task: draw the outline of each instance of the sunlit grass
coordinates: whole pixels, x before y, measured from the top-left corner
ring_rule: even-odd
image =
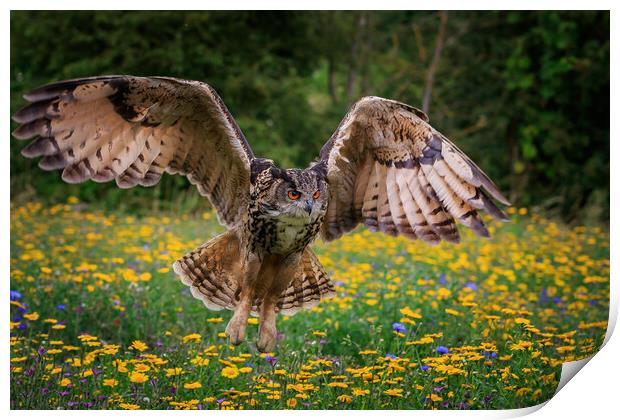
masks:
[[[73,200],[49,208],[35,203],[11,209],[11,408],[149,408],[153,409],[308,408],[398,409],[403,408],[514,408],[537,404],[550,398],[556,388],[562,361],[582,358],[595,352],[603,341],[608,315],[609,285],[609,233],[602,228],[567,228],[511,208],[512,224],[491,224],[492,240],[478,239],[461,228],[463,244],[432,246],[360,230],[333,243],[314,246],[336,285],[337,297],[292,317],[278,316],[281,339],[273,355],[256,353],[256,319],[250,319],[248,343],[231,348],[222,334],[231,312],[211,312],[193,298],[169,268],[174,260],[223,230],[210,212],[195,218],[170,214],[139,218],[121,214],[105,214]]]

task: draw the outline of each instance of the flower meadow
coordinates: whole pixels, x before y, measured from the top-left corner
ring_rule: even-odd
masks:
[[[170,269],[173,261],[223,230],[212,213],[194,216],[173,214],[140,217],[118,213],[105,213],[71,198],[65,203],[47,206],[37,202],[11,206],[10,340],[11,402],[12,409],[494,409],[527,407],[550,399],[556,388],[563,362],[583,358],[598,351],[607,329],[609,298],[609,232],[601,227],[565,227],[522,209],[509,208],[511,223],[490,223],[491,240],[477,238],[461,227],[462,244],[432,246],[359,229],[334,243],[313,245],[336,286],[337,296],[291,317],[278,315],[279,343],[273,354],[258,353],[254,344],[258,320],[251,317],[247,340],[238,347],[228,346],[224,331],[231,312],[211,312],[195,299]]]

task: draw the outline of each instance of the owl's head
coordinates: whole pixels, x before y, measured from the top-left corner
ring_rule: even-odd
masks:
[[[300,218],[315,219],[325,213],[327,205],[328,186],[326,181],[324,168],[319,164],[306,169],[281,169],[271,164],[260,173],[258,182],[257,189],[255,199],[258,205],[267,213],[275,217],[288,216],[294,218]]]

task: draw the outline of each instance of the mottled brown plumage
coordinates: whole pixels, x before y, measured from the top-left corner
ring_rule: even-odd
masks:
[[[429,124],[426,114],[408,105],[377,97],[364,97],[354,105],[322,149],[318,160],[306,169],[279,169],[269,159],[255,158],[247,140],[215,91],[205,83],[162,77],[106,76],[60,82],[44,86],[24,95],[30,104],[12,116],[20,125],[12,134],[19,139],[35,139],[21,151],[28,158],[43,156],[38,165],[45,170],[62,169],[62,179],[73,184],[89,180],[100,182],[115,180],[119,188],[156,185],[164,172],[185,175],[212,204],[227,232],[212,239],[174,263],[173,268],[194,295],[212,310],[235,310],[225,331],[235,345],[243,341],[249,313],[260,315],[258,349],[269,352],[276,343],[275,313],[293,314],[335,294],[332,283],[309,246],[319,233],[328,242],[364,223],[369,229],[435,244],[442,240],[457,243],[460,239],[456,224],[463,224],[481,236],[490,236],[476,210],[484,210],[497,219],[508,219],[492,200],[509,204],[494,184],[465,154]]]

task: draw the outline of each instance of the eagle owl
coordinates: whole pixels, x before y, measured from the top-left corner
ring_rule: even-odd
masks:
[[[509,204],[491,180],[447,138],[430,126],[426,114],[410,105],[377,97],[364,97],[354,104],[308,169],[281,169],[271,160],[255,157],[246,138],[214,89],[200,82],[163,77],[103,76],[52,83],[34,90],[24,96],[30,103],[12,116],[20,125],[12,134],[18,139],[35,139],[21,151],[28,158],[43,156],[38,166],[45,170],[62,169],[62,179],[70,183],[115,181],[120,188],[156,185],[164,172],[183,175],[212,203],[220,223],[229,229],[173,263],[173,269],[194,296],[212,310],[229,309],[234,311],[225,331],[233,345],[243,341],[249,313],[260,317],[257,349],[271,352],[276,342],[276,313],[293,314],[335,294],[333,284],[309,246],[318,235],[330,242],[363,223],[368,229],[436,244],[441,240],[458,243],[457,221],[483,237],[490,235],[476,211],[482,209],[499,220],[508,220],[492,199]]]

